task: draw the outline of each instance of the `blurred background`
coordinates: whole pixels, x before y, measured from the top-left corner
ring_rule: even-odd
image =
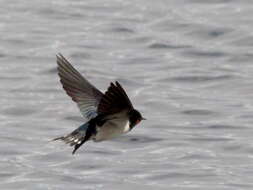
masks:
[[[175,189],[224,190],[253,188],[253,131],[252,127],[253,119],[253,5],[251,0],[87,0],[50,0],[38,1],[0,0],[0,136],[0,189],[38,190],[85,189],[153,189],[160,190]],[[89,142],[78,150],[77,155],[71,156],[72,149],[59,142],[49,142],[53,138],[70,132],[85,121],[81,116],[77,107],[65,93],[61,86],[56,70],[56,55],[60,51],[84,76],[102,91],[106,90],[111,81],[119,80],[127,91],[134,105],[148,120],[144,121],[128,134],[120,138],[100,143]]]

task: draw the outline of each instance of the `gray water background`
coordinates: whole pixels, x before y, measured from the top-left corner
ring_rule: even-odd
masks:
[[[253,1],[249,0],[93,0],[51,0],[38,1],[0,0],[0,163],[0,190],[17,189],[21,190],[101,189],[105,190],[148,189],[162,190],[173,189],[225,190],[238,189],[253,189],[253,49]],[[50,143],[51,139],[70,132],[85,121],[76,106],[62,89],[56,71],[56,60],[55,55],[60,52],[67,57],[76,68],[101,90],[105,91],[111,81],[119,80],[127,91],[134,105],[148,120],[143,122],[127,135],[110,141],[99,143],[89,142],[79,150],[75,156],[71,156],[72,149],[59,142]]]

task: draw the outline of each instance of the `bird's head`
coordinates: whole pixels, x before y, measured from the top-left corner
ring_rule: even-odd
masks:
[[[133,108],[130,112],[129,110],[129,117],[130,127],[131,129],[143,120],[147,120],[140,114],[140,112],[134,109]]]

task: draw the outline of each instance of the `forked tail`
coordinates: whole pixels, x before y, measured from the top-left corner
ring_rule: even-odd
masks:
[[[87,122],[79,127],[75,130],[69,134],[65,136],[58,137],[54,139],[53,140],[53,141],[60,140],[64,141],[65,143],[71,145],[69,146],[74,146],[75,144],[75,147],[72,153],[73,155],[79,147],[86,141],[89,140],[88,136],[86,135],[88,128],[90,124],[90,122]],[[90,138],[90,135],[89,136]]]

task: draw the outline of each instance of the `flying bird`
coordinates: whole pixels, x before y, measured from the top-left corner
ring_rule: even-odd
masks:
[[[78,148],[82,146],[86,141],[93,140],[94,142],[98,142],[114,138],[130,131],[139,123],[144,119],[139,111],[134,108],[124,89],[117,80],[114,84],[111,81],[110,85],[105,93],[103,93],[94,86],[79,73],[70,63],[67,59],[60,54],[57,55],[58,75],[63,88],[77,105],[83,117],[87,119],[87,122],[80,126],[68,135],[55,138],[54,140],[61,140],[74,147],[72,154],[75,154]]]

